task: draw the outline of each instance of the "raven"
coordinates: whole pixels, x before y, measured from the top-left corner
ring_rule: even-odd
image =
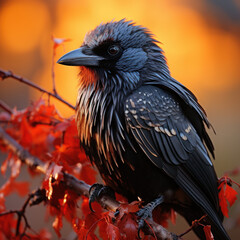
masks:
[[[203,220],[204,225],[211,224],[212,232],[216,240],[230,239],[222,224],[223,216],[219,206],[218,191],[218,181],[208,150],[214,158],[214,147],[206,131],[206,127],[211,127],[204,110],[198,102],[193,93],[180,83],[171,77],[163,51],[157,44],[158,42],[147,29],[124,19],[119,21],[112,21],[105,24],[101,24],[87,34],[81,47],[66,54],[57,61],[61,64],[75,66],[80,66],[80,83],[76,108],[76,121],[79,133],[80,142],[91,161],[98,169],[107,186],[131,200],[142,199],[146,204],[146,211],[150,212],[159,204],[166,209],[172,208],[184,216],[189,224],[203,216],[207,215]],[[200,239],[206,239],[201,225],[193,229]],[[146,214],[140,211],[140,216],[144,217]]]

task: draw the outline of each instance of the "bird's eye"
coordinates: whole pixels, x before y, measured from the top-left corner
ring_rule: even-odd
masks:
[[[110,46],[109,46],[108,50],[107,50],[109,54],[109,55],[114,56],[118,54],[120,50],[120,47],[117,45],[112,45]]]

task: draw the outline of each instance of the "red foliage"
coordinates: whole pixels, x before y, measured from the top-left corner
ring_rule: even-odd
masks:
[[[211,226],[209,225],[207,225],[203,227],[204,232],[206,237],[206,240],[214,240],[213,234],[212,234],[211,230]]]
[[[63,218],[67,219],[72,225],[73,229],[81,240],[97,240],[99,235],[103,239],[112,239],[119,240],[138,239],[138,229],[136,213],[139,209],[141,202],[135,202],[128,204],[124,198],[118,195],[117,199],[123,202],[119,208],[119,213],[116,217],[112,211],[104,212],[99,204],[95,202],[92,205],[96,213],[92,213],[89,208],[88,199],[84,197],[79,198],[79,196],[68,188],[64,182],[64,172],[71,174],[77,178],[91,184],[95,183],[97,173],[92,167],[84,152],[79,145],[78,135],[75,121],[73,117],[66,119],[61,117],[54,106],[49,104],[41,98],[23,111],[13,110],[12,115],[4,112],[0,114],[0,121],[4,122],[5,131],[9,134],[20,144],[33,155],[37,157],[46,164],[46,174],[41,186],[46,195],[44,200],[48,207],[49,213],[55,216],[53,227],[58,237],[61,237],[61,231],[63,224]],[[6,212],[5,203],[5,197],[15,192],[21,196],[27,196],[29,192],[30,183],[18,181],[16,180],[21,170],[22,163],[7,146],[0,141],[0,150],[9,153],[8,156],[1,166],[1,172],[4,176],[9,168],[11,175],[0,189],[0,213]],[[228,202],[230,206],[235,202],[237,193],[229,184],[229,178],[224,178],[220,181],[219,188],[220,207],[224,215],[228,217]],[[16,214],[10,213],[0,217],[0,238],[18,239],[15,235],[17,221]],[[174,224],[176,220],[175,211],[163,212],[159,206],[153,213],[154,220],[160,224],[166,227],[169,218]],[[47,231],[43,230],[37,234],[33,234],[27,233],[27,236],[22,235],[22,239],[28,238],[35,239],[50,239],[51,237]],[[210,226],[202,225],[207,239],[213,239]],[[20,231],[24,233],[24,224],[20,223]],[[77,212],[78,207],[81,202],[81,213]],[[146,237],[142,236],[143,239],[153,239],[153,237]]]
[[[176,222],[176,212],[172,209],[169,210],[171,211],[163,211],[161,207],[162,206],[157,206],[153,212],[153,218],[155,222],[161,225],[166,228],[168,227],[168,220],[170,219],[173,224],[177,223]]]
[[[29,183],[27,182],[18,182],[13,179],[15,178],[10,178],[0,189],[0,194],[4,194],[4,196],[8,196],[10,194],[14,192],[16,192],[21,196],[26,196],[29,192]]]
[[[230,185],[230,181],[232,180],[226,177],[224,177],[220,179],[220,183],[218,188],[219,190],[219,202],[221,209],[222,212],[224,216],[229,217],[228,214],[228,202],[231,207],[233,205],[237,198],[237,191],[233,189]]]
[[[53,105],[50,105],[41,99],[34,103],[26,109],[22,111],[14,110],[12,116],[0,113],[0,119],[7,119],[7,124],[5,124],[5,131],[9,134],[33,155],[37,157],[46,163],[46,173],[44,181],[42,183],[42,188],[45,189],[47,201],[50,207],[50,213],[56,216],[53,226],[58,236],[61,236],[60,231],[62,227],[62,216],[71,222],[77,217],[76,213],[78,196],[67,187],[63,181],[63,172],[69,173],[82,180],[91,184],[96,181],[96,172],[88,161],[84,152],[80,147],[79,143],[77,130],[74,118],[65,119],[61,117]],[[29,193],[29,183],[16,181],[21,169],[21,161],[10,151],[8,156],[0,168],[3,175],[9,167],[11,171],[11,175],[4,185],[0,187],[1,204],[0,209],[5,210],[3,198],[16,191],[21,196],[27,196]],[[9,227],[0,230],[6,235],[10,234],[7,231],[12,231],[10,225],[16,228],[16,216],[9,214],[4,217],[9,223],[5,220],[4,224]],[[0,142],[0,149],[3,151],[9,151],[7,147]],[[0,217],[0,221],[3,219]]]
[[[57,38],[52,37],[52,39],[54,43],[53,48],[55,52],[55,50],[56,48],[62,45],[63,45],[64,42],[71,41],[71,39]]]

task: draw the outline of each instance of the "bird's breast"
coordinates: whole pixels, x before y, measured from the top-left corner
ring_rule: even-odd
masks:
[[[125,131],[126,130],[125,126],[124,117],[121,110],[121,103],[114,100],[114,94],[105,92],[99,89],[95,89],[94,85],[79,90],[77,105],[76,120],[81,144],[90,148],[95,148],[95,150],[99,156],[103,155],[107,161],[113,159],[115,166],[118,163],[115,161],[116,151],[121,157],[121,152],[124,151]],[[109,162],[110,163],[106,163],[111,169],[113,163]]]
[[[139,196],[144,199],[152,199],[154,194],[165,190],[171,181],[167,176],[160,174],[160,170],[152,164],[136,142],[130,132],[126,129],[123,111],[123,107],[117,105],[112,101],[111,96],[106,96],[103,92],[93,91],[90,87],[83,92],[81,92],[78,98],[76,120],[78,127],[80,142],[92,162],[98,169],[105,183],[110,186],[116,191],[124,195],[130,199],[135,199]],[[158,179],[158,183],[156,186],[156,179]]]

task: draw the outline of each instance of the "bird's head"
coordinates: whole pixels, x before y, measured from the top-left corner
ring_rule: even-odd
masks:
[[[153,38],[151,33],[145,28],[136,25],[129,21],[125,21],[124,19],[116,22],[112,21],[105,24],[101,24],[92,31],[86,34],[84,41],[81,47],[66,54],[59,59],[57,63],[73,66],[82,66],[86,71],[81,70],[80,75],[89,74],[90,71],[101,75],[111,74],[130,75],[134,74],[135,82],[139,82],[141,77],[140,75],[148,71],[158,72],[162,72],[165,74],[169,74],[165,59],[163,55],[163,51],[161,49],[156,43],[157,41]]]

